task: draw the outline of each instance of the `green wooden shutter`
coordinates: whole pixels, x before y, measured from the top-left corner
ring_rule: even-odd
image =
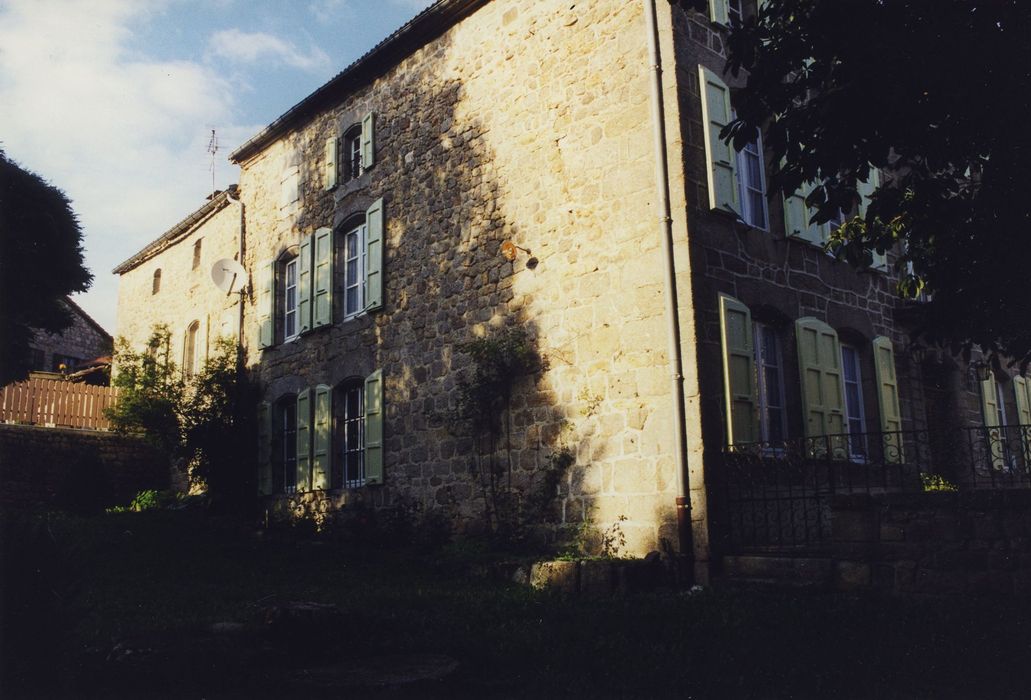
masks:
[[[1031,467],[1031,381],[1017,374],[1013,379],[1013,383],[1016,397],[1017,415],[1017,421],[1020,426],[1023,455],[1023,462],[1026,469]]]
[[[871,172],[867,182],[857,182],[857,190],[860,196],[859,215],[861,218],[865,219],[870,201],[873,194],[880,185],[880,179],[879,172],[875,170]],[[871,268],[880,271],[885,272],[888,270],[887,257],[886,253],[879,253],[873,250],[873,256]]]
[[[363,169],[371,168],[375,163],[374,115],[370,112],[362,119],[361,130],[361,164]]]
[[[753,332],[750,310],[738,300],[725,294],[720,294],[719,298],[726,410],[727,440],[730,445],[760,441],[757,418],[757,398]]]
[[[326,140],[325,147],[324,176],[324,188],[328,190],[333,188],[337,185],[338,175],[337,152],[338,154],[338,139],[335,137],[331,137]]]
[[[312,490],[324,490],[330,488],[331,467],[332,389],[326,385],[318,385],[315,389],[314,398],[313,447]]]
[[[1005,465],[1005,447],[999,420],[999,409],[998,400],[999,396],[994,375],[990,375],[988,379],[980,382],[982,403],[983,418],[987,431],[987,441],[993,466],[997,469],[1003,469]]]
[[[810,240],[810,214],[803,196],[796,191],[793,195],[783,197],[785,232],[787,236]]]
[[[333,233],[331,228],[320,228],[315,232],[313,240],[314,270],[313,278],[314,286],[312,308],[313,319],[312,327],[319,327],[332,324],[333,255]]]
[[[840,435],[845,432],[844,421],[843,388],[840,364],[840,349],[837,334],[829,325],[811,317],[796,320],[796,328],[805,430],[806,437],[815,440],[812,444],[814,453],[824,454],[829,445],[834,457],[847,457],[847,441],[842,438],[822,439],[828,435]]]
[[[707,177],[710,208],[727,210],[737,214],[740,210],[736,165],[736,154],[731,145],[724,142],[719,136],[721,129],[731,121],[730,91],[726,84],[712,72],[700,65],[699,70],[703,126],[707,164]]]
[[[729,8],[728,6],[729,0],[709,0],[710,20],[713,22],[725,25],[729,25]]]
[[[892,342],[887,337],[879,336],[872,341],[880,418],[881,430],[885,433],[883,441],[885,462],[890,463],[900,463],[904,461],[900,431],[902,427],[899,399],[898,383]]]
[[[258,265],[257,304],[257,312],[259,327],[259,348],[266,348],[272,346],[274,342],[274,286],[276,263],[271,260]]]
[[[298,303],[298,332],[303,333],[312,329],[312,294],[313,288],[312,279],[313,235],[303,237],[299,247],[298,264],[298,283],[297,287]]]
[[[260,402],[257,407],[258,453],[258,490],[260,494],[267,495],[272,493],[272,412],[270,402]]]
[[[368,208],[366,216],[366,270],[365,293],[365,311],[371,311],[380,309],[384,306],[383,281],[383,245],[384,227],[383,200],[381,197]]]
[[[311,410],[310,389],[305,389],[297,394],[296,461],[296,490],[300,492],[309,490],[309,479],[311,471]]]
[[[383,399],[382,370],[376,370],[365,379],[364,394],[364,417],[365,425],[364,438],[365,442],[364,449],[366,484],[382,484],[384,479],[383,470]]]

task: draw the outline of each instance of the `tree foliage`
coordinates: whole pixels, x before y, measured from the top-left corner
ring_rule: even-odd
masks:
[[[747,86],[733,95],[738,118],[722,134],[740,149],[760,127],[772,161],[772,189],[787,193],[812,188],[806,202],[817,210],[813,220],[823,222],[858,203],[857,184],[879,168],[885,176],[863,218],[855,217],[838,229],[830,244],[835,253],[855,264],[868,263],[872,252],[898,247],[899,292],[910,297],[930,291],[932,302],[912,306],[914,329],[931,341],[969,349],[971,344],[1027,363],[1031,356],[1031,247],[1025,243],[1031,227],[1031,204],[1022,175],[1031,156],[1028,126],[1031,108],[1031,3],[1019,0],[767,0],[758,15],[736,23],[729,36],[729,73],[747,72]]]
[[[71,315],[61,300],[68,294],[85,291],[92,283],[92,274],[84,267],[81,229],[68,199],[62,191],[13,162],[0,149],[0,340],[0,386],[25,377],[29,369],[29,344],[36,328],[57,333],[71,325]]]
[[[240,368],[236,346],[230,341],[222,340],[197,374],[185,379],[170,356],[170,334],[166,326],[156,326],[144,352],[136,352],[122,338],[118,341],[115,359],[118,370],[112,383],[120,389],[118,402],[107,414],[118,432],[142,434],[173,460],[188,470],[191,485],[204,489],[216,506],[236,507],[251,502],[256,486],[253,447],[256,443],[256,427],[253,414],[257,399],[257,389]]]

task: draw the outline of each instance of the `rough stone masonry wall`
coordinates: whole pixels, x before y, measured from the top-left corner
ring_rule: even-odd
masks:
[[[847,588],[869,588],[903,594],[952,595],[1026,595],[1031,592],[1031,492],[1024,490],[975,491],[882,495],[838,498],[833,505],[832,521],[838,585]]]
[[[117,505],[126,505],[141,489],[168,489],[170,469],[167,460],[140,439],[112,433],[29,426],[0,425],[0,510],[54,507],[63,507],[86,511]]]
[[[239,259],[240,210],[238,205],[229,204],[196,227],[172,246],[121,275],[119,279],[117,329],[114,337],[126,339],[137,352],[145,347],[155,325],[166,324],[171,332],[171,358],[178,366],[182,366],[186,330],[195,320],[201,325],[196,341],[202,344],[204,358],[213,349],[215,341],[220,335],[236,338],[239,322],[238,294],[228,295],[213,284],[210,275],[213,262],[223,258]],[[194,243],[201,240],[201,263],[193,270]],[[152,294],[153,276],[156,269],[161,269],[160,292]]]
[[[385,486],[300,498],[308,509],[336,507],[359,495],[385,503],[401,499],[447,510],[470,527],[481,519],[485,501],[472,438],[451,417],[460,375],[470,367],[459,345],[511,323],[526,328],[549,363],[548,370],[519,389],[511,411],[512,482],[531,492],[550,456],[563,447],[574,451],[576,462],[559,486],[551,518],[570,525],[589,517],[600,530],[620,521],[630,554],[656,549],[661,537],[675,541],[673,506],[675,492],[660,255],[656,245],[652,135],[648,101],[649,69],[641,4],[607,0],[588,3],[493,1],[315,119],[242,164],[241,192],[248,211],[248,269],[276,258],[321,226],[337,226],[381,196],[385,201],[385,310],[344,322],[338,307],[333,325],[260,352],[254,298],[247,307],[245,334],[249,362],[265,384],[267,400],[382,369],[385,383]],[[329,192],[323,190],[321,165],[326,137],[340,134],[371,110],[376,117],[376,164],[366,174]],[[506,239],[533,252],[522,253],[511,263],[499,252]]]
[[[76,358],[81,361],[90,360],[111,353],[110,338],[98,330],[73,309],[71,313],[72,324],[61,333],[52,334],[37,330],[29,346],[43,352],[41,366],[31,368],[34,370],[55,371],[55,355]]]
[[[815,316],[837,329],[841,341],[854,344],[861,353],[864,405],[868,431],[880,431],[877,392],[870,341],[881,334],[889,337],[894,345],[904,431],[927,427],[920,369],[904,352],[909,340],[904,329],[895,321],[896,297],[893,277],[879,272],[855,270],[809,243],[785,237],[782,197],[768,198],[769,231],[752,228],[724,213],[708,209],[707,169],[697,66],[703,65],[721,77],[732,87],[742,86],[745,78],[722,73],[726,58],[725,30],[710,22],[706,14],[677,7],[673,11],[676,41],[677,71],[685,147],[683,153],[689,203],[688,224],[698,331],[700,372],[704,432],[710,436],[725,436],[723,388],[718,293],[727,293],[749,306],[755,319],[776,327],[783,355],[789,436],[801,436],[804,431],[793,322],[800,317]],[[713,439],[708,444],[719,447],[720,439]]]

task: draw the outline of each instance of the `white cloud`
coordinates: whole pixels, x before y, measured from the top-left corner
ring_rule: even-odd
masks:
[[[329,67],[330,59],[326,53],[317,47],[312,47],[308,53],[303,53],[291,44],[273,35],[262,32],[244,32],[237,29],[226,29],[213,34],[209,43],[209,50],[213,55],[237,63],[255,63],[263,61],[282,61],[288,66],[305,70],[319,71]]]
[[[0,4],[0,115],[0,139],[7,154],[67,193],[84,228],[87,263],[96,276],[92,290],[80,300],[89,313],[110,331],[115,331],[116,281],[109,270],[200,205],[212,186],[206,145],[212,127],[218,128],[224,149],[218,158],[218,188],[238,178],[223,156],[261,127],[234,124],[231,88],[214,68],[194,61],[158,61],[132,54],[126,49],[134,28],[140,26],[162,9],[159,5],[128,0],[86,0],[51,2],[12,0]]]
[[[353,18],[354,14],[354,10],[351,6],[349,0],[315,0],[308,5],[309,11],[320,24],[327,24],[345,19]]]
[[[420,11],[434,4],[435,0],[389,0],[390,4],[401,7],[409,8],[416,11]]]

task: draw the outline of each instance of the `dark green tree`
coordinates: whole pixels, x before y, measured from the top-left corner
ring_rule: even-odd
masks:
[[[738,118],[722,134],[739,148],[761,127],[772,163],[771,190],[787,193],[811,189],[806,202],[817,209],[813,220],[823,222],[858,203],[857,184],[878,168],[885,175],[864,216],[846,221],[829,243],[835,253],[858,266],[869,262],[872,251],[899,250],[900,293],[910,297],[930,291],[933,300],[910,309],[914,329],[930,341],[965,350],[975,343],[990,352],[1028,364],[1031,354],[1031,198],[1025,190],[1027,165],[1031,160],[1031,3],[1019,0],[767,0],[757,15],[735,23],[729,37],[727,70],[732,74],[747,73],[746,87],[733,95]]]
[[[29,369],[29,344],[35,328],[57,333],[71,325],[71,315],[61,300],[68,294],[85,291],[92,283],[92,274],[84,267],[81,229],[68,199],[62,191],[13,162],[0,149],[0,386],[25,377]]]

